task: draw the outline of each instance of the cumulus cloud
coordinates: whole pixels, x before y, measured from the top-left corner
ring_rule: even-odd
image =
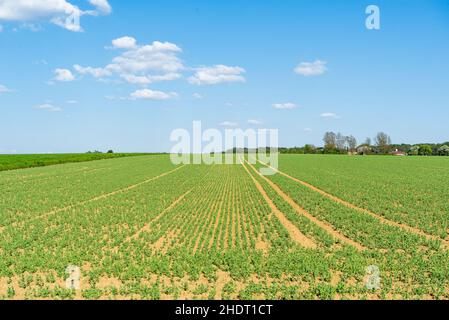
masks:
[[[107,66],[107,69],[120,74],[140,74],[152,71],[156,71],[165,73],[172,72],[176,72],[184,68],[182,63],[176,54],[183,51],[178,46],[172,43],[155,41],[152,44],[139,47],[133,50],[126,51],[121,55],[113,59],[112,63]]]
[[[101,68],[83,67],[79,65],[74,65],[74,69],[79,73],[83,75],[89,74],[90,75],[96,78],[101,78],[106,77],[111,75],[112,73],[106,69]]]
[[[139,76],[127,74],[121,75],[122,78],[127,82],[131,84],[146,85],[156,82],[167,81],[171,81],[176,80],[182,77],[182,75],[178,73],[166,73],[168,74],[160,75],[155,75]]]
[[[112,12],[112,8],[108,2],[108,0],[89,0],[89,3],[95,7],[99,13],[105,14],[109,14]]]
[[[136,100],[136,99],[155,100],[168,100],[178,95],[175,93],[168,93],[160,91],[156,91],[148,89],[141,89],[143,90],[138,90],[132,93],[131,95],[131,99]]]
[[[340,117],[337,114],[329,112],[325,112],[320,115],[321,118],[330,119],[337,119]]]
[[[76,64],[72,67],[78,74],[85,75],[90,75],[102,81],[110,80],[110,79],[146,88],[150,85],[157,82],[178,80],[184,77],[188,71],[195,73],[187,81],[193,84],[216,84],[226,82],[245,82],[243,75],[246,71],[242,68],[237,66],[233,67],[222,65],[216,65],[212,67],[202,67],[194,69],[185,66],[183,62],[179,57],[183,50],[176,43],[156,41],[145,45],[139,44],[137,40],[130,36],[125,36],[112,40],[112,47],[106,47],[106,49],[114,49],[120,51],[112,59],[110,63],[102,66],[89,66]],[[133,99],[161,99],[170,98],[174,96],[173,94],[164,95],[157,91],[147,90],[138,90],[130,97]],[[203,97],[199,94],[194,94],[193,97],[200,99]]]
[[[276,103],[272,105],[274,107],[272,108],[279,109],[294,109],[298,107],[296,104],[292,103]]]
[[[225,121],[221,123],[220,122],[220,126],[227,127],[237,127],[238,125],[238,123],[229,121]]]
[[[44,104],[38,105],[34,107],[36,109],[43,110],[51,112],[58,112],[62,111],[62,109],[58,107],[48,103],[46,103]]]
[[[48,0],[44,1],[40,0],[0,0],[0,19],[12,21],[21,21],[32,20],[42,18],[53,17],[61,14],[66,15],[76,12],[80,12],[80,10],[77,6],[73,5],[65,0]]]
[[[245,73],[245,69],[235,66],[216,65],[211,67],[205,67],[197,68],[196,72],[193,76],[188,79],[191,84],[202,85],[210,85],[222,83],[237,82],[245,82],[245,78],[241,75]]]
[[[202,95],[198,93],[194,93],[192,96],[196,99],[203,99],[204,98],[203,95]]]
[[[28,21],[45,20],[62,27],[68,30],[77,32],[82,31],[78,18],[84,15],[88,15],[109,14],[112,9],[107,0],[89,0],[90,4],[94,6],[95,10],[88,10],[84,11],[77,6],[66,0],[0,0],[0,20],[13,21],[20,21],[24,22]]]
[[[137,42],[135,38],[127,36],[113,40],[112,43],[113,47],[117,49],[132,49],[136,47],[137,46]]]
[[[316,76],[324,74],[327,70],[326,66],[327,62],[319,60],[317,60],[313,62],[302,62],[296,67],[294,71],[298,74],[305,76]]]
[[[55,76],[54,80],[62,82],[69,82],[75,80],[75,78],[71,71],[67,69],[59,69],[59,68],[54,71],[55,75]]]
[[[165,81],[172,81],[183,77],[179,72],[185,68],[177,54],[183,51],[175,44],[168,42],[163,42],[155,41],[151,44],[147,45],[139,46],[133,37],[124,37],[113,40],[113,46],[117,49],[123,49],[124,52],[112,59],[111,63],[103,67],[95,67],[75,65],[74,68],[79,74],[89,74],[96,78],[102,78],[116,76],[131,84],[146,85],[156,82]]]

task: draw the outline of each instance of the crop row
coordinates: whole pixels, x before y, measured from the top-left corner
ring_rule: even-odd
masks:
[[[308,182],[330,193],[359,206],[373,211],[389,219],[415,227],[444,239],[449,236],[449,203],[447,199],[448,190],[447,183],[449,176],[449,160],[444,158],[429,158],[359,157],[348,157],[328,156],[322,157],[281,155],[281,170],[297,178]]]
[[[51,167],[28,169],[24,175],[24,170],[19,170],[0,173],[0,181],[15,179],[19,182],[3,185],[0,200],[0,226],[5,226],[55,210],[72,205],[139,183],[175,168],[165,157],[147,157],[125,158],[95,162],[73,164],[67,165],[71,168],[68,173],[64,173],[63,165],[60,173],[55,174]],[[29,176],[39,175],[39,179],[32,179],[20,182],[20,179],[25,179]]]
[[[11,191],[0,197],[0,202],[8,214],[1,215],[0,240],[0,298],[138,298],[147,299],[184,298],[293,299],[422,297],[449,298],[449,254],[440,243],[386,224],[371,216],[347,207],[279,174],[265,180],[248,165],[194,165],[174,167],[166,156],[109,160],[92,163],[66,165],[49,170],[42,168],[0,173],[0,182]],[[274,212],[273,205],[299,231],[316,244],[316,249],[306,248],[295,242],[286,226]],[[82,273],[81,290],[69,290],[64,286],[67,265],[79,265]],[[379,266],[383,285],[376,292],[365,288],[366,268],[371,265]],[[316,221],[326,222],[333,230],[366,247],[363,251],[337,239]],[[314,220],[298,211],[298,206],[313,216]],[[270,183],[276,184],[285,195],[281,196]],[[258,183],[270,200],[265,199]],[[298,168],[290,174],[300,175]],[[281,156],[281,169],[285,159]],[[14,176],[20,179],[14,184]]]

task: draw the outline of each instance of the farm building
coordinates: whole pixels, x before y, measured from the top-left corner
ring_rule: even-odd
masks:
[[[391,153],[392,155],[399,156],[406,156],[406,153],[397,149]]]
[[[362,145],[357,148],[357,154],[360,155],[366,155],[371,153],[372,151],[371,147],[370,147],[366,145]]]

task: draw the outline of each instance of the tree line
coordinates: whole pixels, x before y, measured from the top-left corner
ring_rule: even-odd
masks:
[[[325,132],[323,139],[324,145],[321,147],[317,147],[311,144],[307,144],[303,147],[283,148],[279,148],[279,153],[292,154],[342,154],[377,155],[400,154],[415,156],[449,156],[449,142],[438,144],[427,144],[429,143],[410,145],[412,144],[393,144],[391,138],[387,133],[380,132],[372,139],[367,137],[363,143],[358,144],[357,139],[352,135],[347,136],[340,133],[330,132]]]

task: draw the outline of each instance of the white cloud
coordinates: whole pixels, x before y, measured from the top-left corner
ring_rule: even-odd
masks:
[[[173,43],[156,41],[146,45],[139,45],[136,39],[129,36],[125,36],[112,41],[113,49],[118,49],[123,51],[113,58],[109,64],[100,67],[84,66],[77,64],[73,66],[78,73],[84,75],[88,74],[103,81],[110,80],[104,78],[115,78],[116,81],[124,81],[130,84],[144,86],[144,87],[157,82],[178,80],[184,76],[183,72],[193,69],[194,75],[187,80],[193,84],[216,84],[226,82],[244,82],[245,78],[243,77],[244,69],[239,67],[233,67],[222,65],[218,65],[211,67],[202,67],[194,69],[185,67],[178,55],[183,52],[179,46]],[[200,99],[203,97],[199,94],[194,94],[195,98]]]
[[[337,114],[329,112],[325,112],[327,113],[323,113],[319,116],[322,118],[329,119],[337,119],[340,117]]]
[[[276,103],[272,105],[274,107],[272,108],[279,109],[293,109],[297,108],[297,105],[293,103]]]
[[[0,19],[12,21],[21,21],[32,20],[41,18],[54,17],[60,15],[69,15],[75,12],[80,12],[80,10],[77,6],[73,5],[65,0],[44,0],[46,1],[38,0],[0,0]]]
[[[76,12],[71,14],[66,17],[56,17],[51,19],[51,22],[56,25],[66,29],[73,32],[82,32],[84,31],[79,22],[78,16],[79,18],[83,12]]]
[[[73,65],[74,69],[79,73],[83,75],[88,74],[96,78],[101,78],[106,77],[111,75],[111,72],[105,69],[101,68],[83,67],[79,65]]]
[[[183,51],[176,45],[168,42],[163,43],[155,40],[151,45],[147,45],[131,50],[125,52],[121,55],[113,59],[112,63],[105,67],[111,71],[113,71],[119,74],[144,74],[151,71],[155,71],[165,73],[176,72],[184,68],[182,63],[176,54]]]
[[[143,85],[147,85],[156,82],[167,81],[171,81],[176,80],[182,77],[182,75],[178,73],[166,73],[168,74],[160,75],[156,75],[152,76],[150,75],[146,76],[142,76],[130,75],[129,74],[125,75],[121,75],[122,78],[129,83],[134,84]]]
[[[253,125],[262,125],[263,123],[262,121],[254,119],[249,119],[248,122],[248,124]]]
[[[135,38],[127,36],[113,40],[112,43],[113,47],[119,49],[132,49],[136,47],[137,46],[137,42]]]
[[[71,104],[76,104],[79,102],[76,100],[69,100],[67,101],[66,102],[66,103]]]
[[[69,30],[78,32],[83,30],[74,17],[79,17],[83,15],[98,15],[98,13],[109,14],[112,10],[107,0],[90,0],[89,2],[94,6],[96,10],[90,10],[84,11],[75,5],[66,0],[0,0],[0,20],[13,21],[28,21],[45,20]]]
[[[132,84],[143,85],[147,85],[155,82],[166,81],[172,81],[183,77],[179,72],[185,67],[177,56],[178,53],[183,51],[177,45],[169,42],[164,42],[155,41],[149,45],[138,46],[131,37],[126,37],[130,39],[119,38],[113,41],[113,45],[118,49],[125,49],[125,51],[114,58],[111,63],[103,67],[85,67],[78,65],[74,66],[75,70],[82,74],[89,74],[97,78],[117,76]]]
[[[69,82],[75,80],[75,78],[71,71],[67,69],[57,69],[53,72],[55,73],[55,78],[53,78],[57,81],[64,82]]]
[[[188,79],[191,84],[204,85],[210,85],[222,83],[237,82],[245,82],[245,78],[241,75],[246,72],[243,68],[235,66],[235,67],[228,66],[222,65],[217,65],[210,67],[205,67],[197,68],[196,72],[193,76]]]
[[[225,122],[220,123],[220,126],[227,127],[237,127],[238,125],[238,123],[227,121],[223,121]]]
[[[0,93],[5,93],[12,92],[12,90],[3,85],[0,85]]]
[[[327,62],[319,60],[317,60],[313,62],[303,62],[298,65],[295,69],[294,71],[298,74],[305,76],[316,76],[324,74],[327,70],[326,66]]]
[[[108,0],[89,0],[89,3],[97,8],[98,11],[103,14],[109,14],[112,12],[112,8],[108,2]]]
[[[146,85],[147,85],[153,82],[151,80],[148,76],[138,76],[130,74],[121,75],[121,77],[127,82],[131,84]]]
[[[203,99],[204,97],[204,96],[198,93],[194,93],[192,96],[196,99]]]
[[[148,89],[141,89],[143,90],[138,90],[132,93],[131,95],[131,99],[135,100],[136,99],[157,100],[168,100],[178,95],[175,93],[168,93],[160,91],[155,91]]]
[[[62,109],[58,107],[48,103],[46,103],[34,107],[35,109],[44,110],[52,112],[58,112],[62,111]]]

